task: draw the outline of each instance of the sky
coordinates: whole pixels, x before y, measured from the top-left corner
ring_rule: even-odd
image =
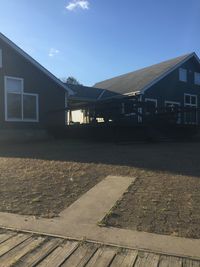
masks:
[[[1,5],[0,12],[0,31],[56,76],[61,79],[69,76],[73,76],[79,80],[82,84],[91,86],[100,81],[172,58],[192,52],[196,52],[200,57],[200,0],[79,0],[0,0]]]

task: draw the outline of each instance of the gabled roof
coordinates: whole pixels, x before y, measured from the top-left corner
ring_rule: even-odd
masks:
[[[200,63],[199,59],[195,53],[191,53],[166,61],[132,72],[119,76],[100,82],[96,83],[93,87],[99,88],[106,89],[116,93],[123,94],[127,94],[129,95],[137,93],[142,93],[147,89],[170,73],[174,70],[180,66],[185,62],[194,56]]]
[[[80,85],[75,85],[66,83],[67,87],[69,87],[74,93],[74,95],[70,96],[70,99],[80,100],[91,101],[95,101],[99,99],[104,91],[104,89],[102,89],[91,87]]]
[[[66,84],[74,93],[74,95],[70,96],[71,101],[72,100],[87,101],[89,102],[96,101],[112,97],[117,96],[120,94],[117,94],[108,90],[92,87],[91,87],[80,85]]]
[[[55,76],[40,64],[34,59],[30,56],[24,51],[9,39],[4,35],[1,32],[0,35],[0,39],[13,49],[19,54],[23,57],[40,70],[51,79],[59,85],[64,89],[70,94],[73,94],[73,91],[69,88]]]

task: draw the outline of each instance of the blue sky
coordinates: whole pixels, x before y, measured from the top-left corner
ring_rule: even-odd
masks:
[[[85,85],[92,85],[96,82],[171,58],[194,51],[200,56],[200,0],[99,0],[1,0],[0,17],[0,31],[13,41],[59,78],[67,77],[72,75]]]

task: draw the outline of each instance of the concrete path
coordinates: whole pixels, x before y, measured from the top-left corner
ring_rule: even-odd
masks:
[[[106,244],[154,252],[158,253],[183,257],[191,257],[196,259],[200,259],[200,240],[181,238],[135,231],[122,229],[101,227],[98,226],[98,222],[101,221],[108,211],[113,207],[115,203],[123,194],[135,179],[128,177],[121,177],[109,176],[94,187],[85,194],[60,214],[60,217],[51,219],[36,219],[30,216],[24,216],[7,213],[0,213],[0,227],[2,227],[37,233],[43,233],[49,235],[75,239],[80,240],[85,239],[91,241],[100,242]]]

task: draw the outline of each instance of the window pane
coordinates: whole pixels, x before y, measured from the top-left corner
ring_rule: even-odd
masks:
[[[200,85],[200,73],[195,73],[195,84]]]
[[[7,92],[8,92],[12,93],[10,92],[21,93],[22,91],[22,80],[20,80],[12,78],[7,78],[6,81],[6,86]]]
[[[35,120],[37,119],[37,111],[36,96],[28,95],[24,94],[23,97],[23,109],[24,109],[23,111],[24,119]]]
[[[191,96],[191,104],[197,105],[196,104],[196,97],[195,96]]]
[[[187,95],[185,97],[185,102],[186,104],[190,104],[190,97],[191,96]]]
[[[185,69],[180,68],[179,71],[179,80],[182,81],[187,82],[187,70]]]
[[[22,119],[21,100],[21,95],[19,94],[14,94],[8,93],[7,96],[7,115],[8,119],[20,119],[20,120]]]

